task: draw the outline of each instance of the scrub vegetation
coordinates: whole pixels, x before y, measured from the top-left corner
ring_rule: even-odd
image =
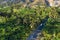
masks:
[[[0,7],[0,40],[26,40],[27,37],[28,39],[29,34],[33,32],[32,31],[36,29],[37,28],[40,23],[41,25],[42,20],[48,15],[49,17],[48,21],[47,21],[45,26],[42,31],[41,31],[43,35],[41,36],[44,36],[40,39],[47,40],[60,40],[60,8],[58,7],[39,7],[39,6],[35,8],[22,7],[16,6],[10,6],[12,7],[8,7],[4,8]]]

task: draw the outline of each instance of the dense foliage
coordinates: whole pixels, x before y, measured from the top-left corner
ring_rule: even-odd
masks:
[[[8,7],[4,8],[0,8],[0,11],[2,15],[0,15],[0,40],[21,40],[19,39],[23,40],[27,40],[26,39],[32,31],[36,29],[37,27],[48,14],[49,18],[43,30],[42,31],[43,36],[42,39],[48,40],[52,40],[50,39],[55,40],[59,40],[60,38],[60,18],[59,20],[60,16],[59,17],[60,13],[60,9],[59,8],[49,7],[39,7],[33,8],[29,8],[25,7],[27,8],[22,7],[16,8],[18,7]],[[6,14],[7,14],[7,15],[6,16]]]

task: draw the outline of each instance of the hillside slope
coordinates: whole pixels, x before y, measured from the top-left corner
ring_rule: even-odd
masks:
[[[7,6],[7,5],[10,6],[10,5],[19,3],[27,6],[37,5],[41,5],[45,4],[44,0],[1,0],[3,1],[0,0],[0,5]]]

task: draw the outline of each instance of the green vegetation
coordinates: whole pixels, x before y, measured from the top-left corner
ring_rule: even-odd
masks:
[[[25,7],[27,8],[22,7],[16,8],[18,7],[9,7],[5,8],[1,8],[0,11],[1,12],[5,14],[9,14],[10,17],[7,16],[9,15],[2,16],[4,15],[0,16],[0,40],[21,40],[19,39],[23,40],[27,40],[26,39],[32,31],[33,29],[34,31],[41,22],[48,14],[49,18],[43,30],[42,29],[42,33],[43,35],[45,40],[52,40],[50,39],[55,40],[60,40],[60,18],[59,20],[60,16],[59,17],[60,13],[60,9],[59,8],[49,7],[39,7],[33,8],[29,8]]]

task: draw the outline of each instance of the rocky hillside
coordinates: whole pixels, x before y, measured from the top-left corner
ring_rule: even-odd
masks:
[[[0,0],[0,5],[6,6],[9,5],[15,4],[19,3],[24,6],[29,6],[38,5],[42,5],[43,4],[44,5],[45,4],[44,0],[1,0],[3,1]]]
[[[13,4],[17,4],[20,3],[18,4],[25,7],[26,6],[31,6],[29,7],[33,6],[34,6],[34,7],[38,5],[42,5],[53,6],[59,6],[60,4],[60,0],[0,0],[0,5],[5,6],[9,5],[7,6],[9,6]]]

